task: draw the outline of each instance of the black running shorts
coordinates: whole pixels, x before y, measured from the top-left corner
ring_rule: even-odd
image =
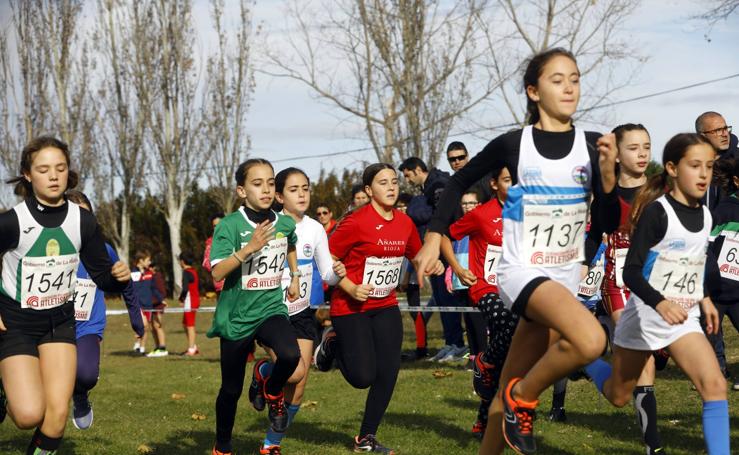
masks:
[[[15,355],[24,355],[39,356],[38,346],[45,343],[63,343],[76,344],[76,328],[74,303],[70,301],[60,307],[44,310],[21,309],[19,305],[0,304],[0,316],[7,330],[0,333],[0,360]]]
[[[307,308],[289,317],[291,323],[295,330],[296,338],[299,339],[311,340],[312,341],[316,339],[317,337],[316,325],[314,317],[315,309]]]

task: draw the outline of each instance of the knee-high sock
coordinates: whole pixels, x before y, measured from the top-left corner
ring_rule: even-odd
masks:
[[[568,378],[564,378],[554,383],[553,391],[552,408],[564,408],[567,384]]]
[[[281,442],[285,435],[285,432],[280,433],[275,431],[270,427],[267,432],[266,436],[263,442],[263,447],[276,446],[274,445],[280,446]],[[288,427],[294,419],[300,408],[300,404],[290,404],[286,402],[286,404],[288,415]]]
[[[659,433],[657,425],[657,404],[654,392],[654,385],[648,386],[637,386],[634,390],[633,394],[637,420],[640,426],[642,432],[644,443],[652,450],[662,447],[661,439]]]
[[[599,392],[603,393],[603,387],[606,380],[610,377],[612,373],[612,369],[610,365],[606,362],[600,359],[596,359],[595,361],[585,367],[586,372],[591,378],[599,391]]]
[[[708,455],[730,455],[729,417],[728,400],[720,400],[718,401],[707,401],[703,403],[703,415],[702,415],[704,439],[705,439]]]

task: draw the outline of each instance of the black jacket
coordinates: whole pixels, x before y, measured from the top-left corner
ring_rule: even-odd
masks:
[[[712,300],[717,303],[728,304],[739,302],[739,281],[734,280],[727,277],[720,276],[721,272],[717,263],[726,237],[733,238],[739,241],[739,196],[738,192],[721,200],[712,214],[713,222],[709,246],[707,270],[707,282],[714,284],[710,287]],[[727,264],[724,271],[725,275],[735,275],[739,280],[739,251],[728,251]]]

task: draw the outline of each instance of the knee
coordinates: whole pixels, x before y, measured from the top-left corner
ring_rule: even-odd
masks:
[[[618,408],[622,408],[631,402],[631,398],[632,398],[631,394],[627,391],[619,390],[620,391],[615,391],[612,395],[609,400],[613,405]]]
[[[277,353],[278,361],[283,363],[291,369],[291,371],[295,371],[300,367],[301,361],[300,363],[301,358],[300,351],[296,343],[295,346],[291,346],[290,348],[286,349],[279,353]]]
[[[347,382],[353,387],[359,389],[366,389],[373,385],[375,381],[375,375],[370,373],[366,371],[361,371],[357,372],[353,374],[346,376]]]
[[[22,430],[32,429],[40,425],[44,419],[44,411],[43,402],[36,405],[30,405],[32,404],[16,407],[11,405],[9,409],[11,417],[18,428]]]
[[[305,364],[301,361],[299,361],[292,374],[288,381],[288,383],[292,384],[296,384],[300,382],[304,377],[307,371]]]
[[[704,401],[723,400],[727,398],[727,383],[725,377],[717,371],[716,373],[709,376],[699,378],[697,385],[695,383],[697,389]]]
[[[604,351],[606,344],[606,336],[604,331],[599,326],[597,329],[579,334],[571,343],[580,355],[582,359],[585,363],[589,363],[599,358]]]
[[[75,391],[88,391],[95,387],[97,383],[98,379],[98,371],[82,370],[78,370],[77,373],[75,385]]]

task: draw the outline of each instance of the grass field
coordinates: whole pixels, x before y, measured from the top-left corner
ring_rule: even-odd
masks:
[[[217,340],[199,336],[198,343],[202,354],[195,358],[173,356],[152,359],[132,356],[131,350],[133,338],[126,316],[110,316],[102,349],[101,378],[91,395],[95,413],[94,426],[86,431],[78,431],[69,422],[60,454],[209,454],[214,440],[214,402],[220,383]],[[379,439],[402,454],[477,454],[478,441],[470,434],[478,403],[471,389],[471,373],[459,366],[443,367],[427,362],[403,364],[393,399],[379,431]],[[543,394],[536,430],[541,454],[643,454],[644,450],[640,442],[632,408],[615,409],[597,394],[591,383],[581,381],[568,384],[567,424],[552,424],[544,418],[549,408],[551,392]],[[285,454],[347,454],[353,437],[358,430],[366,391],[352,389],[337,371],[320,373],[312,370],[303,406],[283,443]],[[704,454],[700,412],[700,398],[680,371],[672,363],[659,375],[656,385],[662,436],[670,455]],[[253,411],[244,390],[234,430],[234,445],[237,454],[256,454],[267,425],[266,414]],[[22,453],[31,435],[30,431],[18,431],[8,418],[0,427],[0,454]],[[180,323],[181,314],[170,314],[165,317],[168,350],[181,353],[186,347],[186,339]],[[739,452],[739,392],[730,392],[733,449]],[[727,322],[730,369],[739,374],[739,338]],[[430,324],[430,346],[437,349],[442,344],[439,318],[435,315]],[[212,313],[203,313],[198,317],[198,330],[203,334],[209,326]],[[414,347],[412,327],[406,318],[405,349]],[[434,370],[442,370],[451,374],[437,380]],[[247,383],[251,376],[249,365]]]

